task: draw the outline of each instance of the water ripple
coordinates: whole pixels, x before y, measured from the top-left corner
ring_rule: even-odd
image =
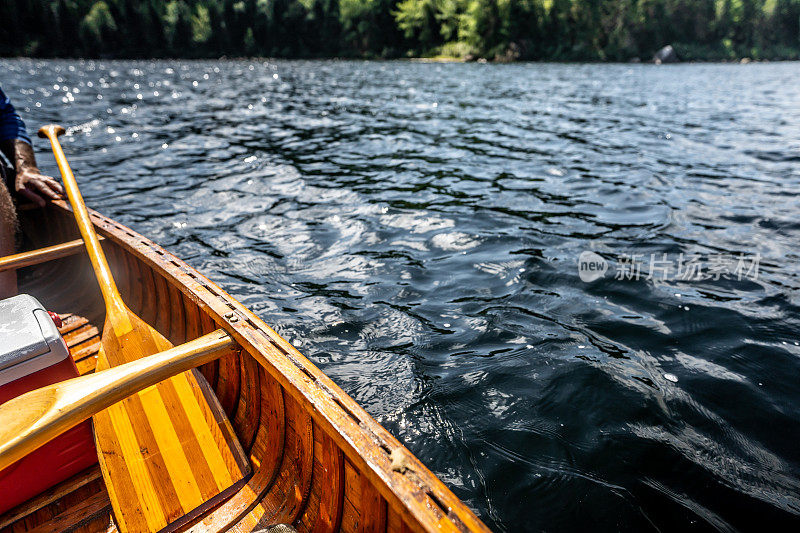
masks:
[[[395,62],[217,61],[57,61],[3,60],[2,84],[32,127],[55,121],[70,127],[64,143],[89,204],[156,240],[214,279],[299,347],[427,464],[493,528],[502,531],[563,530],[790,530],[800,525],[800,434],[799,257],[800,111],[797,64],[719,65],[453,65]],[[576,266],[579,253],[593,250],[617,267],[619,254],[761,254],[759,279],[580,281]],[[52,159],[38,143],[43,169],[56,174]]]

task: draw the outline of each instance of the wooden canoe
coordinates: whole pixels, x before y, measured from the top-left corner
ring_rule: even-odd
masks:
[[[229,333],[242,349],[199,368],[212,387],[249,459],[252,475],[231,495],[180,527],[182,531],[201,532],[234,531],[239,532],[262,531],[283,523],[301,532],[350,531],[489,531],[485,526],[441,481],[322,372],[253,313],[197,271],[162,248],[114,220],[89,211],[125,303],[176,346],[219,328]],[[19,269],[22,291],[31,294],[63,318],[62,332],[81,374],[93,373],[104,319],[102,299],[82,245],[70,207],[58,200],[46,208],[21,210],[20,217],[26,251],[38,250],[0,261],[0,270]],[[98,467],[93,467],[37,496],[0,516],[0,532],[41,531],[116,532],[111,503]]]

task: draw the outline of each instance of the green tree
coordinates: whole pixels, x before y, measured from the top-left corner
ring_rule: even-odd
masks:
[[[117,25],[106,2],[101,0],[93,4],[91,8],[82,21],[80,25],[80,32],[81,40],[91,49],[102,50],[104,44],[112,40],[113,35],[117,30]]]
[[[174,51],[180,51],[189,52],[191,49],[193,33],[192,22],[192,14],[190,9],[184,0],[172,0],[165,5],[164,23],[167,40],[169,47]]]
[[[423,50],[429,49],[441,42],[441,34],[438,15],[439,9],[434,0],[402,0],[397,6],[394,16],[399,28],[407,39]]]
[[[211,19],[208,7],[198,3],[195,7],[195,11],[191,18],[192,38],[192,42],[196,44],[203,44],[209,41],[212,34]]]
[[[665,44],[673,44],[685,59],[719,59],[745,56],[787,58],[800,58],[800,0],[0,0],[0,55],[66,56],[91,55],[134,57],[247,55],[392,57],[435,52],[507,57],[509,49],[522,58],[568,60],[625,60],[636,56],[646,58]]]

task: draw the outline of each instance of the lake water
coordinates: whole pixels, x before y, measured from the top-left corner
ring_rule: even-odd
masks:
[[[178,61],[117,62],[2,60],[0,82],[33,130],[50,121],[71,127],[64,143],[89,205],[125,223],[185,259],[246,304],[309,357],[414,452],[492,528],[499,531],[796,530],[800,527],[800,121],[800,64],[690,65],[421,64],[408,62]],[[582,281],[577,262],[583,251],[585,264],[607,269],[601,279]],[[58,174],[46,143],[36,142],[42,168]]]

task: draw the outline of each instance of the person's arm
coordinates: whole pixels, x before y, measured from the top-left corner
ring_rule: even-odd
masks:
[[[45,205],[45,198],[54,199],[60,198],[63,194],[63,189],[59,183],[51,177],[41,174],[37,166],[30,138],[27,134],[24,123],[6,95],[0,90],[0,149],[15,167],[16,175],[14,186],[14,192],[29,199],[41,207]]]
[[[54,178],[41,174],[37,166],[32,146],[23,140],[19,139],[0,141],[3,152],[11,155],[10,159],[16,170],[16,175],[14,187],[16,193],[32,201],[42,208],[45,204],[45,198],[56,199],[63,197],[63,188]]]

